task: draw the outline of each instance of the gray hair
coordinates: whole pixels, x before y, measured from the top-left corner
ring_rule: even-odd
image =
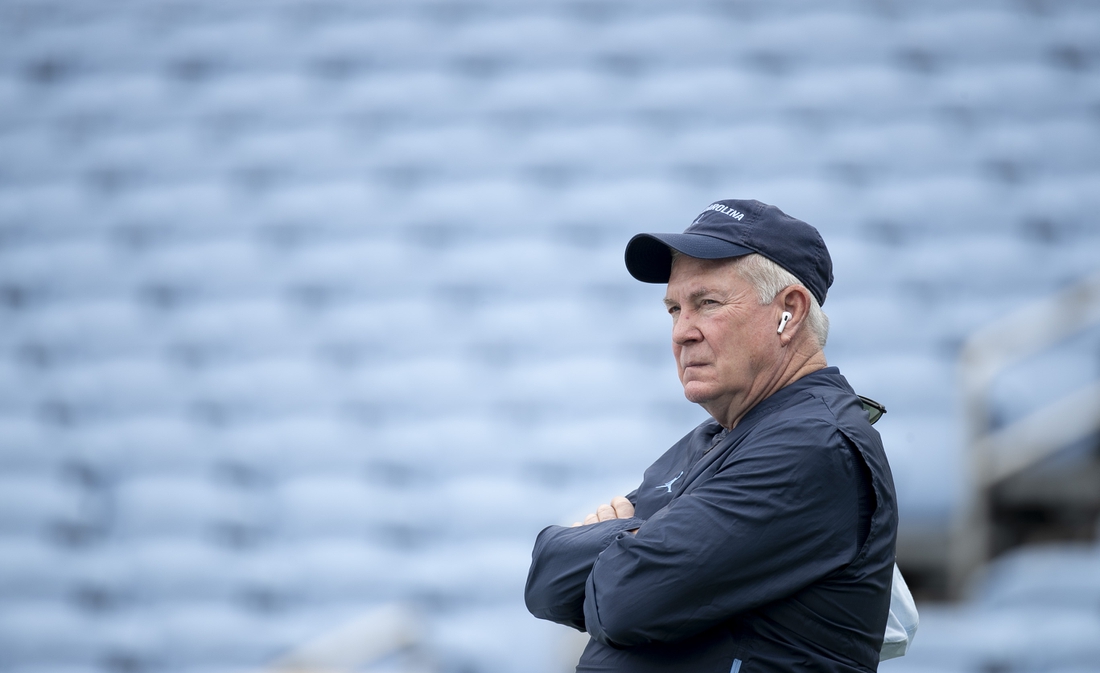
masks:
[[[804,284],[789,272],[771,260],[757,253],[754,253],[730,260],[739,275],[753,286],[761,305],[771,304],[781,291],[793,285],[805,288]],[[829,329],[829,320],[815,297],[807,290],[810,300],[810,307],[806,320],[807,328],[814,337],[819,348],[824,348],[827,341]],[[675,250],[670,250],[674,259],[683,254]]]
[[[736,259],[733,263],[738,274],[755,288],[761,306],[770,304],[782,290],[793,285],[806,288],[795,276],[771,260],[757,253],[753,253]],[[819,348],[824,348],[828,337],[829,327],[829,319],[812,293],[807,291],[810,298],[810,306],[806,321],[807,328],[815,338]]]

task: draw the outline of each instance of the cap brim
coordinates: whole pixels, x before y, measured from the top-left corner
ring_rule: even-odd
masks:
[[[625,260],[628,271],[637,280],[649,283],[667,283],[670,277],[672,257],[671,250],[675,250],[688,256],[701,259],[721,259],[738,257],[753,253],[751,249],[709,235],[688,233],[680,234],[657,234],[646,233],[636,235],[628,242],[625,253]]]

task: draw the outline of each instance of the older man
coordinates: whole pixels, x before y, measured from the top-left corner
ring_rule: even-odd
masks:
[[[832,280],[831,258],[817,230],[773,207],[756,201],[725,200],[712,204],[681,234],[639,234],[626,249],[627,270],[640,281],[667,284],[665,304],[672,319],[672,347],[685,395],[711,415],[648,468],[637,491],[609,502],[572,527],[549,526],[537,537],[526,592],[527,607],[535,616],[585,630],[592,636],[577,671],[732,673],[766,671],[876,671],[890,604],[897,520],[895,492],[882,444],[857,396],[837,369],[828,367],[823,351],[829,324],[821,308]]]

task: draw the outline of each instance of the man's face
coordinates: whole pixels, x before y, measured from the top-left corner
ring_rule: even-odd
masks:
[[[673,321],[672,340],[679,376],[688,400],[700,404],[716,418],[747,400],[752,400],[760,390],[768,386],[781,365],[782,355],[776,332],[778,317],[777,309],[771,305],[761,306],[751,285],[737,274],[732,260],[704,260],[678,255],[673,264],[665,301]]]

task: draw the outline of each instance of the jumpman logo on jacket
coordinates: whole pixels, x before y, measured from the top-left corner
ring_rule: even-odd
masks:
[[[668,494],[672,492],[672,487],[673,483],[683,476],[684,472],[681,470],[680,474],[668,482],[655,488],[660,489],[667,489]]]

